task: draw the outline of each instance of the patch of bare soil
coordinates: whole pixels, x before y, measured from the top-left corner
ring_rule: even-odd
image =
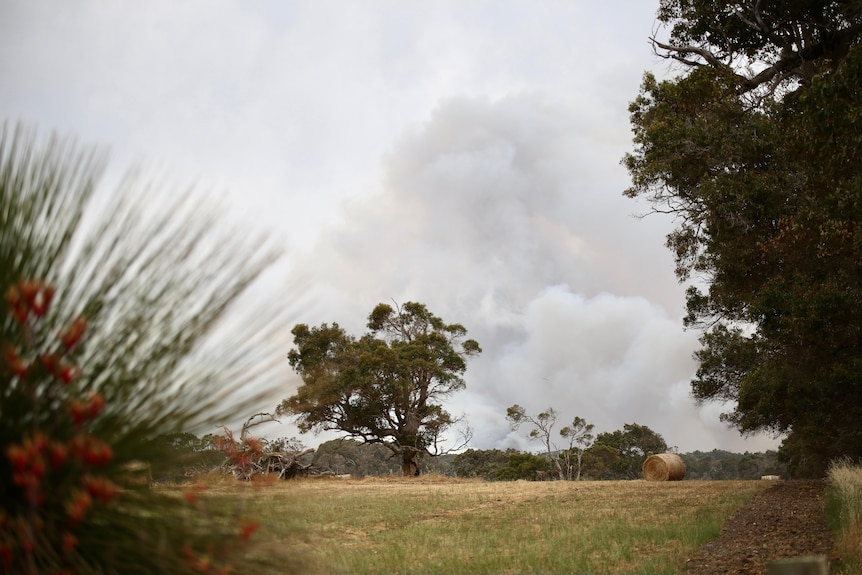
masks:
[[[687,561],[687,575],[760,575],[764,573],[768,562],[779,558],[814,555],[829,555],[833,544],[833,538],[825,520],[825,484],[821,481],[781,481],[774,486],[755,495],[750,503],[739,509],[724,525],[718,538],[704,545],[695,556]]]

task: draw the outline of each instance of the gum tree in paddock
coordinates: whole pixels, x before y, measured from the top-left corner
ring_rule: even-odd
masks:
[[[657,54],[673,62],[679,75],[661,82],[647,73],[638,97],[630,106],[635,148],[624,160],[634,182],[625,195],[650,201],[655,211],[673,214],[678,227],[667,237],[680,281],[688,282],[686,326],[703,329],[698,370],[691,386],[696,400],[727,402],[731,409],[722,417],[745,434],[767,430],[786,435],[781,452],[798,474],[821,475],[832,457],[862,455],[862,258],[862,5],[861,1],[757,0],[715,2],[704,0],[661,0],[657,19],[670,31],[667,40],[651,39]]]
[[[462,375],[466,369],[466,359],[481,352],[478,342],[465,338],[467,330],[460,324],[446,324],[420,303],[409,302],[396,308],[380,303],[368,317],[369,333],[359,338],[349,335],[337,324],[315,327],[299,324],[293,328],[295,348],[288,353],[289,363],[304,381],[295,394],[281,403],[278,412],[296,415],[301,432],[335,430],[368,443],[382,443],[401,459],[403,474],[407,476],[418,474],[420,456],[442,454],[441,435],[457,421],[441,407],[444,399],[465,387]]]
[[[530,416],[522,406],[515,404],[508,408],[506,418],[512,430],[516,430],[523,424],[529,424],[532,428],[529,433],[530,439],[539,440],[543,443],[548,459],[552,462],[554,469],[560,480],[565,480],[565,474],[559,459],[555,454],[558,450],[551,440],[551,432],[558,419],[558,412],[551,407],[535,416]]]

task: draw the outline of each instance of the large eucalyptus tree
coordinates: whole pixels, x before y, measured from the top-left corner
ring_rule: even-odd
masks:
[[[300,430],[336,430],[368,443],[382,443],[401,459],[403,475],[418,474],[420,458],[424,455],[437,455],[444,451],[441,441],[443,433],[457,421],[443,408],[442,401],[466,386],[462,376],[466,369],[466,359],[481,352],[478,342],[466,338],[466,330],[461,324],[446,324],[420,303],[410,302],[396,308],[384,303],[376,306],[368,318],[369,333],[359,338],[349,335],[337,324],[309,328],[306,324],[298,324],[292,330],[296,347],[288,355],[289,363],[304,381],[296,393],[281,403],[279,411],[297,416]]]
[[[781,450],[798,473],[821,474],[832,457],[862,455],[862,303],[862,3],[858,0],[826,1],[798,0],[661,0],[657,19],[670,31],[666,39],[653,38],[655,52],[675,63],[678,75],[664,82],[647,73],[639,96],[630,106],[635,148],[624,160],[634,181],[626,195],[648,199],[656,211],[675,214],[677,225],[667,242],[675,255],[679,280],[689,282],[686,325],[704,329],[693,393],[698,400],[729,402],[725,420],[745,433],[768,430],[787,435]]]

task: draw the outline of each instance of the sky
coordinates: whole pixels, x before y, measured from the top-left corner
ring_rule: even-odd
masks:
[[[560,428],[578,415],[608,433],[630,422],[649,426],[681,452],[700,450],[763,451],[779,444],[771,435],[744,437],[718,420],[726,405],[696,405],[689,394],[699,333],[682,329],[685,285],[678,284],[664,239],[675,223],[668,216],[648,215],[649,206],[622,196],[630,180],[620,161],[633,148],[627,106],[636,97],[645,70],[664,78],[675,71],[651,51],[649,36],[663,33],[655,19],[658,0],[613,0],[603,3],[569,0],[304,1],[162,0],[127,2],[104,0],[0,0],[0,118],[75,137],[110,150],[112,177],[135,166],[226,195],[229,214],[254,230],[269,232],[288,254],[260,291],[275,302],[299,301],[292,323],[337,323],[359,336],[375,304],[419,301],[446,322],[463,324],[484,350],[467,364],[466,389],[446,402],[450,413],[466,418],[473,430],[472,448],[540,448],[506,423],[506,408],[517,403],[533,415],[552,406],[560,415]],[[295,435],[311,446],[333,436],[300,436],[289,420],[275,430],[279,436]],[[283,398],[302,383],[284,360]],[[285,325],[284,355],[293,345]]]

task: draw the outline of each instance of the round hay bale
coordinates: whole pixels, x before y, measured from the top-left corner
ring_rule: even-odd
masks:
[[[643,465],[643,470],[644,478],[648,481],[675,481],[682,480],[685,475],[685,465],[679,455],[672,453],[663,453],[650,456],[646,460]]]

